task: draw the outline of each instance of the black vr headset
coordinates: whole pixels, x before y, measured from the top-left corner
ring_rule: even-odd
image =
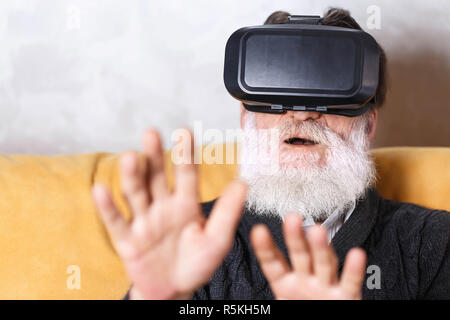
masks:
[[[243,102],[244,107],[250,111],[280,114],[288,110],[299,111],[315,111],[346,116],[355,116],[364,114],[375,101],[379,72],[379,47],[375,40],[366,32],[348,28],[320,25],[320,16],[290,16],[288,22],[284,24],[266,25],[242,28],[234,32],[227,41],[225,54],[224,81],[228,92],[235,98]]]

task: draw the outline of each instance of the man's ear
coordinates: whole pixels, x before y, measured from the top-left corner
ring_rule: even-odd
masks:
[[[248,112],[243,105],[242,101],[240,104],[240,123],[241,129],[244,129],[245,119],[246,116]]]
[[[372,141],[375,135],[377,123],[377,119],[378,111],[377,109],[373,108],[370,112],[368,119],[368,125],[367,129],[368,137],[369,141]]]

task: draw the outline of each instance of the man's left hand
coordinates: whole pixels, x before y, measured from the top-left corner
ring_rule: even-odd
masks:
[[[328,242],[326,229],[317,225],[311,227],[308,231],[308,239],[305,238],[302,225],[302,220],[298,214],[288,214],[283,224],[283,230],[287,247],[291,262],[291,267],[282,252],[276,247],[269,230],[265,225],[256,225],[251,232],[251,242],[262,269],[269,283],[276,299],[312,299],[316,300],[335,299],[362,299],[362,285],[365,277],[366,255],[362,249],[354,248],[348,251],[340,280],[338,277],[338,260],[332,247]]]

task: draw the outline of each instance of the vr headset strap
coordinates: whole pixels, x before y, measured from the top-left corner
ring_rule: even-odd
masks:
[[[312,15],[292,15],[288,17],[287,25],[288,24],[305,24],[316,25],[320,24],[321,20],[321,18],[320,16]]]

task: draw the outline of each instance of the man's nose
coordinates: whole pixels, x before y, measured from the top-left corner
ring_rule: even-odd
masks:
[[[303,121],[310,120],[316,120],[320,118],[322,114],[323,113],[311,111],[287,111],[286,115],[293,118],[294,119]]]

